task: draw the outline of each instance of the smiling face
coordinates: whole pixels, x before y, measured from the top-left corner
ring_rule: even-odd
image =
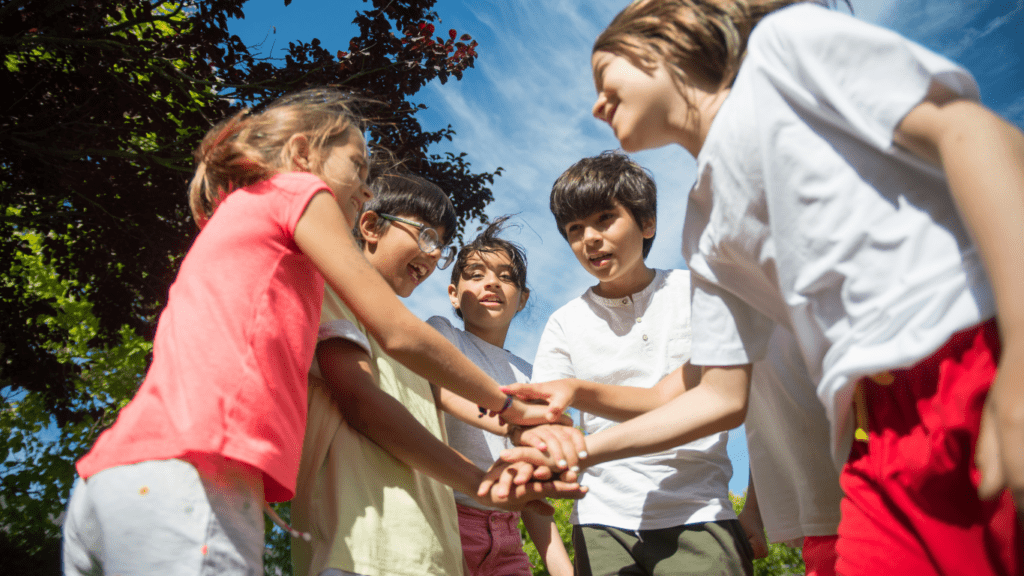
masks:
[[[600,281],[596,290],[599,296],[610,298],[630,295],[643,289],[653,278],[652,272],[646,265],[643,258],[643,239],[655,236],[655,224],[653,220],[640,227],[629,210],[616,200],[611,208],[598,211],[584,218],[568,222],[565,226],[566,237],[575,255],[585,270]]]
[[[387,222],[385,226],[379,227],[381,220],[375,212],[365,212],[359,219],[360,231],[364,240],[364,255],[399,297],[408,297],[434,271],[440,254],[440,250],[425,254],[420,248],[418,242],[419,228],[400,222]],[[403,214],[403,218],[422,223],[422,220],[414,216]],[[445,230],[440,226],[437,231],[443,237]]]
[[[593,109],[593,115],[611,126],[623,149],[630,152],[660,147],[677,141],[673,131],[672,120],[687,110],[686,102],[672,78],[663,65],[659,65],[649,73],[634,65],[630,60],[608,52],[598,51],[592,55],[592,65],[597,96]]]
[[[320,152],[322,160],[319,170],[314,171],[332,190],[348,224],[353,227],[364,203],[372,198],[372,193],[366,183],[368,175],[368,158],[365,140],[357,130],[349,128],[329,141]]]
[[[510,324],[515,315],[525,306],[530,293],[517,287],[509,255],[503,251],[491,252],[474,252],[469,256],[456,284],[449,285],[448,292],[452,305],[460,311],[467,331],[496,346],[502,347]]]

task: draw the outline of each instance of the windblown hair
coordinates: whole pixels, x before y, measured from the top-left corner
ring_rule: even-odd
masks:
[[[461,248],[452,268],[451,279],[451,284],[458,286],[464,271],[467,267],[471,256],[480,253],[503,253],[509,258],[512,280],[520,292],[528,292],[527,283],[527,259],[524,249],[519,245],[498,236],[511,216],[507,215],[498,218],[493,221],[475,238]],[[462,318],[461,310],[456,309],[457,317]]]
[[[635,0],[615,17],[594,43],[593,52],[604,51],[626,58],[639,68],[651,73],[661,61],[682,87],[697,81],[712,90],[731,86],[744,57],[749,36],[755,25],[769,13],[796,3],[809,1],[826,5],[830,3],[823,0]]]
[[[630,212],[637,224],[641,228],[648,222],[656,222],[657,206],[657,190],[654,180],[646,170],[623,153],[615,151],[606,151],[597,156],[583,158],[564,172],[553,185],[550,198],[550,207],[560,233],[568,240],[566,228],[568,223],[586,218],[600,211],[612,209],[617,201]],[[653,236],[643,240],[642,253],[645,259],[655,241]]]
[[[457,229],[457,216],[454,206],[445,192],[437,185],[421,177],[409,173],[387,172],[376,177],[371,185],[374,191],[374,197],[363,205],[363,212],[371,212],[417,218],[432,227],[444,227],[443,244],[449,244],[455,236]],[[377,228],[381,230],[390,225],[389,221],[378,217]]]
[[[245,110],[221,122],[209,131],[194,154],[198,167],[188,190],[193,217],[201,229],[224,198],[235,190],[267,179],[279,172],[291,169],[292,150],[289,141],[294,134],[305,134],[310,146],[311,169],[318,171],[324,160],[322,150],[327,143],[350,128],[362,131],[362,120],[353,108],[362,101],[346,92],[330,88],[313,88],[282,97],[261,112],[252,114]]]

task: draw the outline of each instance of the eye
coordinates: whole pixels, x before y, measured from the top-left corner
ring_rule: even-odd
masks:
[[[599,221],[606,221],[615,218],[617,214],[614,212],[604,212],[606,213],[602,213],[599,217]]]

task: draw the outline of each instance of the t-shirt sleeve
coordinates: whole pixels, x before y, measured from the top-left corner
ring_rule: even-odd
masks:
[[[280,211],[281,217],[280,225],[287,233],[288,237],[292,237],[298,222],[301,218],[313,197],[320,192],[325,192],[334,196],[333,191],[319,178],[309,173],[301,172],[291,172],[278,175],[274,177],[274,184],[280,189],[283,203]]]
[[[539,342],[531,377],[531,382],[543,382],[558,379],[575,377],[575,371],[572,364],[572,359],[566,336],[561,323],[562,315],[557,311],[548,321]]]
[[[772,321],[729,292],[709,282],[696,274],[691,274],[691,322],[693,337],[691,348],[691,363],[698,366],[732,366],[751,363],[764,357],[767,342],[775,325]]]
[[[933,80],[939,82],[963,97],[975,100],[979,98],[977,84],[968,72],[953,62],[889,30],[828,9],[807,4],[789,7],[765,18],[755,29],[748,44],[748,60],[743,66],[752,65],[797,108],[804,108],[867,139],[883,149],[891,145],[895,130],[906,114],[923,101]]]
[[[431,316],[426,322],[443,336],[450,342],[458,346],[458,340],[457,330],[448,319],[441,316]]]
[[[318,329],[317,343],[334,338],[340,338],[350,341],[364,350],[368,355],[372,354],[370,343],[366,333],[360,329],[354,316],[341,300],[330,288],[325,288],[321,317],[321,323]],[[309,372],[315,377],[323,378],[315,355]]]

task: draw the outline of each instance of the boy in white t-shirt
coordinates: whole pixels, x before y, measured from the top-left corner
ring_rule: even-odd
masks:
[[[689,272],[678,270],[666,271],[649,268],[644,260],[652,245],[656,226],[656,186],[645,170],[622,154],[609,152],[579,161],[558,178],[551,193],[551,208],[558,226],[583,268],[598,279],[598,284],[554,313],[545,327],[534,364],[533,380],[579,379],[550,384],[568,390],[580,412],[585,433],[592,434],[652,408],[682,392],[690,345],[689,302]],[[589,488],[588,496],[577,504],[572,517],[576,570],[580,576],[621,574],[627,572],[686,574],[752,574],[752,551],[728,500],[728,484],[732,470],[726,451],[726,431],[654,454],[588,467],[580,481]]]

